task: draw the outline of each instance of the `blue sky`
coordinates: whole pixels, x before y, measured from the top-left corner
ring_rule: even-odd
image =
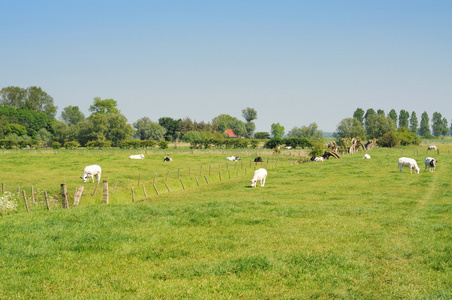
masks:
[[[156,122],[160,117],[185,118],[208,122],[220,114],[228,114],[243,120],[241,109],[252,106],[257,112],[256,131],[270,131],[272,122],[285,126],[286,133],[294,127],[306,126],[315,122],[322,131],[335,131],[340,120],[352,116],[356,108],[413,111],[420,117],[425,110],[431,118],[434,112],[439,112],[451,122],[452,114],[452,1],[365,1],[249,1],[245,0],[211,1],[41,1],[2,0],[0,4],[0,88],[10,86],[39,86],[53,97],[59,115],[64,107],[77,104],[87,117],[94,97],[116,100],[121,111],[131,123],[145,116]]]

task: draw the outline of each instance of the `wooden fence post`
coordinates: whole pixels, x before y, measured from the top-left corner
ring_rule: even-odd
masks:
[[[50,207],[49,202],[47,191],[44,192],[46,202],[47,210],[50,211]]]
[[[221,170],[219,173],[219,177],[220,181],[222,181]]]
[[[34,193],[34,189],[32,185],[31,187],[31,191],[32,201],[34,204],[35,200]]]
[[[2,194],[5,193],[5,183],[2,183]]]
[[[211,176],[211,167],[213,166],[209,165],[209,176]]]
[[[84,189],[84,186],[80,186],[77,190],[75,195],[74,197],[74,201],[73,205],[76,206],[79,204],[80,200],[81,197]]]
[[[158,190],[155,184],[153,185],[155,190],[157,194],[158,196],[159,194]]]
[[[107,180],[103,180],[103,201],[105,204],[109,204],[109,195],[108,186],[108,182]]]
[[[135,198],[133,185],[132,187],[131,185],[132,198],[132,202],[135,202]]]
[[[67,209],[68,208],[69,208],[68,204],[67,189],[66,184],[62,183],[64,184],[61,184],[62,203],[63,208]]]
[[[166,181],[168,181],[168,177],[169,177],[170,170],[168,169],[166,177]]]
[[[206,176],[207,175],[204,175],[205,181],[206,179],[207,184],[209,184],[209,182]]]
[[[169,193],[171,192],[167,183],[165,181],[165,185]]]
[[[156,180],[157,174],[156,172],[153,180],[153,183],[154,185]]]
[[[26,196],[26,193],[24,189],[23,194],[23,196],[27,212],[28,214],[29,212],[29,208]]]
[[[141,185],[140,184],[141,177],[141,173],[139,173],[138,183],[137,186]]]
[[[143,185],[143,190],[145,197],[146,200],[148,198],[147,195],[145,187],[145,185]]]
[[[185,188],[184,184],[182,180],[180,180],[182,186],[185,191]]]
[[[198,179],[199,178],[195,177],[198,187],[200,186],[199,183]]]

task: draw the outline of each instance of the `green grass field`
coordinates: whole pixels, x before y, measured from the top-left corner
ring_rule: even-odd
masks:
[[[424,171],[423,161],[427,155],[424,146],[392,149],[378,148],[368,151],[372,159],[362,160],[363,152],[319,163],[291,163],[300,156],[290,156],[286,150],[281,156],[261,155],[267,160],[268,176],[265,187],[249,188],[254,165],[249,162],[257,154],[252,152],[194,151],[179,149],[171,153],[174,162],[163,163],[163,152],[149,152],[144,160],[130,161],[126,152],[88,152],[28,153],[16,152],[0,153],[2,168],[0,179],[8,191],[17,193],[18,186],[29,195],[31,186],[40,191],[46,190],[56,198],[49,212],[38,196],[27,215],[22,198],[18,196],[19,210],[0,217],[0,299],[302,299],[306,298],[337,299],[452,299],[452,216],[451,145],[440,145],[440,154],[428,153],[439,161],[435,174]],[[80,177],[86,164],[100,163],[110,187],[118,180],[117,190],[110,195],[110,205],[102,204],[102,190],[91,196],[95,183],[86,184],[80,206],[62,209],[59,193],[60,183],[67,183],[69,191],[82,184]],[[421,170],[420,175],[399,172],[396,159],[401,156],[416,158]],[[227,164],[224,157],[239,154],[243,161]],[[153,186],[155,173],[160,196],[156,195]],[[136,188],[136,201],[132,203],[131,186]],[[144,197],[142,185],[146,186],[148,198]],[[166,182],[172,191],[166,191]]]

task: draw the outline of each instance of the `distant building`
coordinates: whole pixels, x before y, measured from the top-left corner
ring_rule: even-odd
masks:
[[[238,137],[234,132],[232,129],[226,129],[224,132],[224,134],[227,134],[229,138],[238,138]]]

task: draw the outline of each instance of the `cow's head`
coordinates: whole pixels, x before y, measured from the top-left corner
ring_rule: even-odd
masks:
[[[89,178],[88,180],[88,175],[86,174],[84,174],[83,177],[79,177],[84,181],[82,182],[88,182]]]

